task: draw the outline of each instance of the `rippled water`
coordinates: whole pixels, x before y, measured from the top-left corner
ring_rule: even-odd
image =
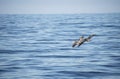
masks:
[[[42,15],[23,15],[20,14],[16,15],[0,15],[0,79],[120,79],[120,14],[69,14],[57,15],[53,14],[47,15],[48,14]],[[74,40],[78,39],[82,34],[86,37],[91,34],[96,34],[96,36],[92,38],[91,42],[87,42],[79,47],[73,48],[71,47]]]

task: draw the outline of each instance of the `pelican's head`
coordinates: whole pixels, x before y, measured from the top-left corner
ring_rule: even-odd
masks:
[[[83,36],[81,36],[80,39],[85,37]]]

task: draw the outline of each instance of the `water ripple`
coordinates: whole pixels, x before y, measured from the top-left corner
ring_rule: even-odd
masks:
[[[25,14],[13,15],[1,14],[0,17],[0,72],[0,79],[119,79],[120,77],[120,62],[119,64],[120,56],[120,52],[119,54],[120,48],[120,27],[119,29],[120,23],[120,14],[58,14],[60,15],[54,14],[29,14],[23,15]],[[81,36],[83,35],[86,39],[90,34],[96,34],[96,36],[91,39],[90,42],[86,42],[82,45],[80,47],[72,48],[72,43],[76,40]]]

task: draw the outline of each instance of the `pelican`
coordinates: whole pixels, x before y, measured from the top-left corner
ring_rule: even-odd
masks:
[[[78,47],[83,44],[83,43],[87,41],[88,43],[92,37],[96,35],[94,34],[91,35],[90,34],[88,38],[85,38],[82,36],[77,40],[73,43],[72,47],[76,47],[74,46],[78,45]]]

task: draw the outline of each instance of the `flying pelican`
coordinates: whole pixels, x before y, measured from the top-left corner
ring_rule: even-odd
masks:
[[[94,34],[91,35],[89,35],[89,37],[84,39],[83,35],[82,37],[81,37],[73,43],[72,47],[76,47],[74,46],[78,45],[78,47],[83,44],[83,43],[87,41],[88,43],[92,37],[96,35]]]

